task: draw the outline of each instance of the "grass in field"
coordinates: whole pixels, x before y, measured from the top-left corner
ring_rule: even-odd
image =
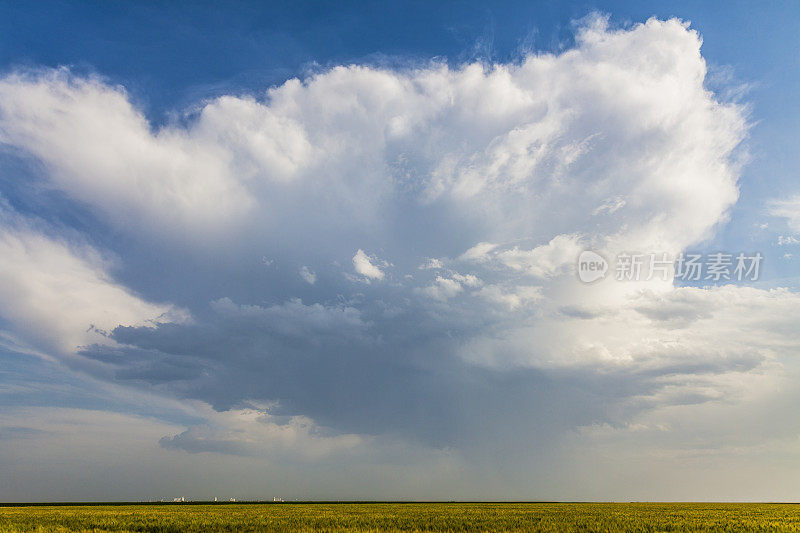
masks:
[[[654,532],[659,531],[800,531],[800,506],[779,504],[583,504],[421,503],[407,504],[284,504],[67,506],[0,507],[0,531],[155,531],[159,532],[196,531],[504,531],[510,530],[611,532],[616,531]]]

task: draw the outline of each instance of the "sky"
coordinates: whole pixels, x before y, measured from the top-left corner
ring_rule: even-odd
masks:
[[[747,2],[608,2],[210,3],[0,2],[0,480],[0,501],[88,501],[172,499],[319,499],[799,501],[800,497],[800,292],[800,186],[796,126],[800,121],[800,5],[777,1],[754,10]],[[635,276],[623,267],[632,258],[667,258],[664,274]],[[703,275],[689,278],[672,261],[693,256],[703,262]],[[581,269],[586,256],[608,269],[591,281]],[[726,275],[712,275],[714,253],[728,257]],[[735,275],[739,256],[760,268]]]

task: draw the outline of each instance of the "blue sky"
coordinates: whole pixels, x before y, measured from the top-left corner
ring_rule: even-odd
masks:
[[[179,495],[190,497],[589,499],[795,500],[798,493],[796,400],[800,201],[797,154],[800,7],[795,4],[621,2],[157,4],[52,2],[31,4],[2,3],[0,18],[0,449],[1,500],[149,499]],[[579,251],[592,248],[611,256],[623,251],[764,253],[763,275],[752,283],[656,281],[580,283],[573,272]],[[79,465],[95,466],[108,474],[81,473]],[[121,488],[113,476],[132,479]]]

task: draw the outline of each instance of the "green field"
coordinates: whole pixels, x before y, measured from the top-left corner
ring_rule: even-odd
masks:
[[[510,530],[555,531],[800,531],[800,506],[785,504],[666,504],[644,503],[621,504],[595,503],[355,503],[339,504],[311,503],[283,504],[138,505],[0,506],[0,531],[265,531],[506,531]]]

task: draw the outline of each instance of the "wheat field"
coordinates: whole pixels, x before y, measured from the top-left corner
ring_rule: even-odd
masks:
[[[787,504],[564,503],[253,503],[225,504],[54,505],[50,506],[0,506],[0,532],[38,531],[131,531],[159,532],[242,531],[316,531],[339,532],[364,531],[573,531],[598,532],[628,531],[643,532],[670,531],[800,531],[800,506]]]

